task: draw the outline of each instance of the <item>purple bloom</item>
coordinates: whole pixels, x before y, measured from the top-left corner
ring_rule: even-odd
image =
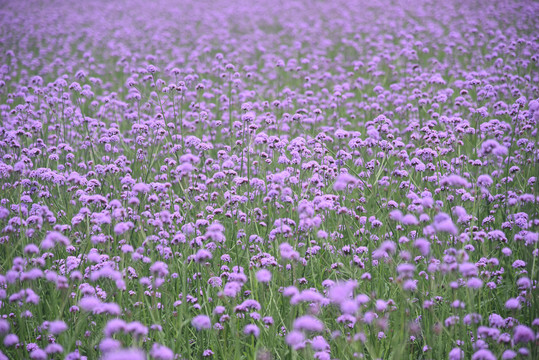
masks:
[[[458,175],[452,174],[441,179],[440,184],[443,186],[463,187],[467,187],[469,183],[468,182],[467,180],[462,177]]]
[[[209,317],[205,315],[198,315],[193,318],[191,322],[192,326],[196,328],[198,331],[203,330],[210,329],[211,327],[211,321]]]
[[[154,358],[158,360],[173,360],[174,358],[174,352],[170,349],[168,347],[161,345],[157,343],[154,343],[150,352],[150,355]]]
[[[304,335],[299,331],[293,330],[295,331],[291,331],[286,337],[286,341],[288,345],[294,347],[302,343],[305,339]]]
[[[346,190],[349,186],[353,188],[353,187],[357,186],[359,180],[350,174],[346,173],[341,173],[337,178],[333,186],[334,190],[337,191],[341,191]]]
[[[423,256],[427,256],[429,254],[430,250],[430,244],[427,240],[423,238],[419,238],[414,242],[414,246],[419,249],[419,250]]]
[[[256,274],[257,281],[264,283],[267,283],[271,281],[272,275],[270,271],[265,269],[260,269]]]
[[[19,339],[17,335],[13,334],[9,334],[5,336],[3,342],[6,347],[9,347],[15,345],[19,342]]]
[[[210,349],[206,349],[205,351],[204,349],[203,356],[204,357],[210,357],[214,354],[212,350]]]
[[[517,357],[517,353],[509,349],[503,352],[501,359],[502,357],[502,360],[509,360],[513,359]]]
[[[325,351],[329,350],[330,347],[326,340],[321,336],[315,336],[311,341],[311,346],[314,350],[319,351]]]
[[[320,351],[314,354],[313,358],[319,360],[330,360],[331,358],[330,354],[328,352]]]
[[[107,322],[107,323],[103,331],[105,335],[105,336],[110,337],[116,333],[121,332],[126,330],[127,325],[125,321],[121,319],[112,319]]]
[[[417,291],[417,280],[407,279],[403,284],[403,289],[407,291],[413,291],[411,292]]]
[[[10,324],[7,320],[3,319],[0,319],[0,334],[4,334],[8,332],[10,328]]]
[[[479,186],[490,187],[493,183],[493,182],[492,178],[488,175],[480,175],[477,179],[477,183]]]
[[[134,224],[133,223],[129,221],[130,222],[121,222],[115,225],[114,230],[115,234],[119,236],[133,229],[134,228]]]
[[[528,327],[524,325],[518,325],[514,328],[514,332],[513,339],[515,343],[524,343],[531,342],[535,340],[535,334],[533,330]]]
[[[419,222],[416,217],[412,214],[408,214],[401,218],[401,223],[405,225],[418,225],[419,223]]]
[[[212,253],[207,250],[203,249],[199,249],[196,254],[195,257],[195,262],[200,263],[202,263],[212,259]]]
[[[479,350],[473,354],[471,359],[474,360],[497,360],[496,356],[490,351],[487,349],[482,349],[480,350]]]
[[[110,338],[105,338],[100,342],[99,347],[100,351],[104,353],[112,351],[119,350],[121,347],[121,341]]]
[[[331,301],[339,304],[348,299],[350,299],[353,294],[354,289],[357,287],[358,283],[354,279],[349,281],[336,283],[331,286],[328,296]]]
[[[521,308],[521,305],[518,299],[512,298],[508,300],[507,300],[505,304],[505,307],[508,309],[512,310],[516,310]]]
[[[308,315],[304,315],[294,320],[294,322],[293,326],[295,330],[299,330],[314,332],[319,332],[323,331],[324,327],[323,323],[318,319],[312,316]]]
[[[480,279],[476,277],[471,277],[473,278],[468,279],[467,283],[467,287],[473,289],[480,289],[483,285],[483,281]]]
[[[47,353],[42,349],[41,349],[38,348],[30,352],[30,359],[35,360],[46,360],[48,357]]]
[[[388,302],[381,299],[377,299],[375,304],[375,308],[377,312],[382,312],[386,311],[386,310],[388,306]]]
[[[449,360],[460,360],[464,359],[464,352],[459,348],[453,348],[449,353]]]
[[[117,350],[109,352],[108,352],[103,356],[102,360],[146,360],[146,355],[141,350],[135,349],[120,349],[122,350]]]
[[[299,260],[299,253],[293,249],[293,247],[287,243],[283,243],[279,245],[280,253],[282,258],[288,260]]]
[[[396,269],[399,276],[406,277],[411,277],[413,276],[416,269],[416,268],[413,264],[403,263],[401,264],[399,264]]]
[[[244,334],[248,335],[252,335],[257,338],[258,338],[260,334],[260,330],[257,325],[251,324],[249,324],[244,327]]]
[[[389,214],[389,218],[396,221],[401,221],[403,217],[403,215],[401,211],[396,209],[394,210],[392,210]]]
[[[168,275],[169,271],[168,270],[168,265],[162,262],[158,261],[157,260],[150,268],[150,272],[162,278]]]
[[[439,232],[447,232],[453,235],[457,235],[458,234],[458,230],[457,228],[454,224],[448,214],[442,213],[438,213],[434,218],[434,228]]]
[[[52,354],[61,353],[65,350],[63,348],[60,344],[54,343],[47,345],[44,350],[48,354]]]

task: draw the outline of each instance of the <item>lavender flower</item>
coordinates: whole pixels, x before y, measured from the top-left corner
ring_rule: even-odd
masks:
[[[211,327],[211,321],[209,317],[204,315],[198,315],[193,318],[191,322],[192,326],[196,328],[199,331],[212,328]]]

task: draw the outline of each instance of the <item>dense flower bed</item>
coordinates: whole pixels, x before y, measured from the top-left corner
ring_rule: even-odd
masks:
[[[539,249],[539,163],[539,3],[531,1],[386,0],[366,1],[99,1],[3,1],[0,18],[0,359],[297,359],[539,359]]]

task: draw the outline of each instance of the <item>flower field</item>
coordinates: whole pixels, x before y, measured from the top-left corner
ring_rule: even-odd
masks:
[[[344,0],[192,1],[0,1],[0,359],[93,359],[114,360],[231,359],[274,360],[328,359],[447,359],[452,360],[539,359],[539,29],[539,2],[529,1]]]

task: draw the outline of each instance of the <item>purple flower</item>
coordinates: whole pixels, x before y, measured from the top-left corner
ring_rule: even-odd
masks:
[[[157,343],[154,343],[150,352],[150,355],[154,358],[158,360],[173,360],[174,358],[174,352],[170,349],[167,347]]]
[[[5,336],[3,342],[6,347],[9,347],[15,345],[19,342],[19,339],[17,335],[13,334],[9,334]]]
[[[302,332],[295,330],[289,333],[286,337],[286,341],[288,345],[294,347],[302,343],[305,339],[305,338]]]
[[[47,354],[52,354],[61,353],[65,350],[63,348],[60,344],[54,343],[50,344],[48,344],[45,349],[44,349]]]
[[[452,221],[449,215],[448,215],[444,213],[438,213],[434,218],[434,228],[435,228],[437,232],[447,232],[453,235],[457,235],[458,234],[458,230],[457,228]]]
[[[299,260],[299,253],[293,249],[293,247],[287,243],[282,243],[279,245],[280,253],[282,258],[288,260]]]
[[[419,223],[419,222],[416,217],[412,214],[408,214],[403,217],[402,216],[401,223],[404,225],[418,225]]]
[[[191,322],[192,326],[196,328],[199,331],[209,329],[211,328],[211,321],[209,317],[205,315],[198,315],[193,318]]]
[[[492,178],[488,175],[480,175],[477,179],[477,183],[479,186],[490,187],[493,183],[493,182]]]
[[[59,320],[57,321],[53,321],[49,323],[49,332],[52,334],[57,335],[67,330],[68,328],[68,326],[63,321]]]
[[[491,153],[497,156],[503,156],[507,155],[508,151],[506,147],[501,145],[496,141],[492,139],[487,139],[489,140],[484,141],[481,146],[481,151],[484,157],[485,156],[491,154]]]
[[[214,354],[212,350],[211,349],[207,349],[203,351],[203,357],[210,357]]]
[[[195,257],[195,262],[199,263],[203,263],[207,261],[212,259],[212,253],[207,250],[203,249],[199,249],[196,254]]]
[[[524,325],[518,325],[514,328],[514,332],[513,339],[515,343],[525,343],[530,342],[535,340],[535,334],[533,330],[528,327]]]
[[[320,351],[314,354],[313,358],[319,360],[330,360],[331,358],[330,354],[328,352]]]
[[[469,183],[468,182],[467,180],[462,177],[458,175],[452,174],[441,179],[440,184],[443,186],[463,187],[467,187]]]
[[[502,357],[502,360],[509,360],[513,359],[517,357],[517,353],[512,350],[509,349],[503,352],[501,359]]]
[[[323,331],[324,327],[323,323],[318,319],[312,316],[308,315],[304,315],[294,320],[293,328],[296,330],[301,331],[319,332]]]
[[[97,297],[91,296],[87,296],[89,297],[83,297],[79,302],[80,307],[84,310],[87,311],[93,311],[101,305],[102,303]]]
[[[468,279],[467,283],[467,287],[473,289],[480,289],[483,285],[483,281],[480,279],[476,277],[471,277],[473,278]]]
[[[464,352],[459,348],[453,348],[449,353],[449,360],[460,360],[464,359]]]
[[[125,321],[121,319],[110,319],[103,330],[105,336],[110,337],[116,333],[118,333],[126,330],[127,325]]]
[[[401,211],[396,209],[394,210],[392,210],[389,214],[389,218],[396,221],[401,221],[403,217],[403,215]]]
[[[388,302],[381,299],[377,299],[375,304],[375,308],[377,312],[382,312],[386,311],[388,306]]]
[[[69,239],[59,232],[55,231],[52,231],[47,234],[41,243],[41,247],[42,249],[47,250],[51,249],[58,243],[62,244],[62,245],[66,246],[70,245],[70,243]]]
[[[260,330],[257,325],[251,324],[249,324],[244,327],[244,334],[248,335],[252,335],[257,338],[258,338],[260,334]]]
[[[521,305],[518,299],[512,298],[510,298],[510,299],[506,301],[505,306],[508,309],[513,310],[517,310],[521,308]]]
[[[406,277],[413,277],[416,268],[413,264],[403,263],[401,264],[399,264],[396,269],[399,276]]]
[[[112,351],[119,350],[121,347],[121,341],[110,338],[105,338],[100,342],[99,347],[100,351],[104,353]]]
[[[155,275],[159,277],[163,278],[168,275],[169,271],[168,270],[168,265],[163,262],[159,261],[156,261],[150,268],[150,272]]]
[[[335,191],[342,191],[346,190],[349,186],[353,188],[353,187],[357,186],[359,180],[355,177],[350,174],[346,173],[341,173],[337,178],[333,186],[333,187]]]
[[[266,269],[261,269],[256,273],[256,277],[257,281],[264,283],[268,283],[271,281],[272,275],[270,271]]]
[[[35,360],[46,360],[48,357],[47,353],[42,349],[41,349],[38,348],[30,352],[30,359]]]
[[[354,289],[356,288],[358,284],[356,280],[348,280],[350,281],[340,282],[332,285],[329,291],[328,298],[333,302],[339,304],[351,298],[353,294]]]
[[[131,322],[126,324],[125,331],[125,332],[133,334],[135,337],[139,338],[148,334],[148,328],[139,322],[137,321],[133,321]]]
[[[311,341],[311,346],[314,350],[319,351],[324,351],[329,350],[330,347],[326,340],[321,336],[315,336]]]
[[[108,352],[103,356],[102,360],[146,360],[146,355],[141,350],[135,349],[120,349],[122,350],[117,350],[109,352]]]
[[[403,284],[403,289],[406,291],[410,291],[412,292],[417,291],[417,280],[407,279]]]
[[[8,332],[10,328],[10,324],[7,320],[3,319],[0,319],[0,334],[4,334]]]
[[[423,238],[419,238],[414,242],[414,246],[420,251],[423,256],[427,256],[429,254],[430,250],[430,244],[427,240]]]
[[[134,228],[134,224],[133,223],[129,221],[130,222],[121,222],[115,225],[114,230],[115,234],[119,236],[133,229]]]

